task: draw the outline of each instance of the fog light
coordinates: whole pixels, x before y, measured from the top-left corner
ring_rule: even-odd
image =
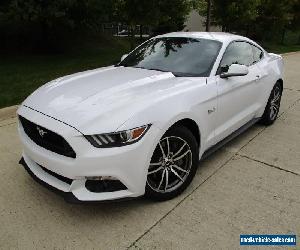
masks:
[[[125,185],[115,178],[110,176],[100,176],[98,177],[87,177],[87,179],[85,183],[85,187],[91,192],[99,193],[104,192],[112,192],[116,191],[125,190],[127,189]]]

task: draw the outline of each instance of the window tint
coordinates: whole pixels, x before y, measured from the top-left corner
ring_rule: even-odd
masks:
[[[252,64],[253,64],[253,52],[252,45],[246,42],[232,42],[227,48],[224,54],[223,58],[221,62],[221,67],[227,67],[231,65],[232,64],[239,64],[248,66]]]
[[[254,63],[255,63],[261,60],[263,56],[263,54],[262,50],[255,46],[252,46],[253,50]]]
[[[131,67],[157,70],[171,72],[177,76],[209,76],[211,69],[215,62],[215,60],[219,53],[222,43],[213,40],[188,38],[182,37],[168,37],[166,38],[158,38],[150,40],[136,49],[119,64],[119,66]]]

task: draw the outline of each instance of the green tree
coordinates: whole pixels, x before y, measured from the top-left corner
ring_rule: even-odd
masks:
[[[98,29],[103,22],[107,22],[112,20],[114,4],[115,0],[86,0],[88,1],[74,0],[6,0],[0,7],[0,25],[1,33],[9,39],[7,40],[14,40],[11,36],[16,36],[20,46],[26,43],[36,44],[40,47],[48,48],[53,45],[57,46],[62,38],[73,32],[80,30],[81,34],[86,30]]]
[[[221,26],[223,31],[231,32],[232,31],[243,31],[248,34],[251,25],[257,17],[257,8],[260,0],[193,0],[193,8],[197,10],[201,16],[206,16],[205,24],[206,26],[206,31],[210,31],[209,30],[210,25],[214,25]]]
[[[258,16],[256,19],[256,32],[259,39],[264,40],[273,40],[279,36],[282,43],[284,39],[285,32],[292,18],[291,11],[291,0],[262,0],[258,8]]]
[[[141,27],[146,26],[152,29],[153,33],[156,34],[164,33],[174,31],[179,31],[183,29],[185,20],[190,10],[190,0],[175,0],[171,1],[167,0],[118,0],[116,4],[116,21],[118,21],[126,24],[130,27],[131,41],[132,47],[134,47],[134,36],[136,32],[136,28],[139,24],[141,32]]]
[[[171,1],[165,0],[160,0],[157,7],[158,7],[160,15],[161,19],[160,17],[159,23],[156,29],[157,33],[162,33],[174,31],[180,31],[184,29],[184,24],[185,20],[191,9],[191,1],[187,0],[175,0]]]
[[[190,10],[191,4],[191,0],[175,0],[171,1],[167,0],[119,0],[117,5],[118,13],[119,13],[118,18],[119,20],[124,22],[129,25],[133,28],[137,25],[146,25],[152,27],[154,31],[159,32],[177,31],[184,29],[184,22]]]
[[[295,32],[298,32],[298,38],[297,43],[300,44],[300,1],[298,0],[291,0],[290,3],[291,7],[290,11],[291,19],[289,23],[289,29]]]
[[[250,24],[252,24],[258,16],[257,9],[260,0],[213,0],[213,7],[212,11],[216,24],[222,26],[222,30],[227,32],[234,31],[243,31],[241,30],[248,31]]]
[[[131,34],[134,35],[136,26],[139,25],[144,25],[153,26],[157,25],[159,18],[159,12],[157,8],[157,1],[153,0],[120,0],[116,2],[116,9],[117,13],[116,18],[117,21],[127,24],[131,30]]]
[[[300,0],[212,0],[211,13],[212,24],[221,26],[223,31],[240,33],[258,40],[272,40],[280,38],[280,41],[283,43],[287,29],[298,31],[300,26],[299,21],[299,10]],[[193,5],[199,12],[200,15],[209,17],[208,12],[208,0],[194,0]]]

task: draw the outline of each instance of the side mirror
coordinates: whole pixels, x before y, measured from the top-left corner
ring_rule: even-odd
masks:
[[[129,54],[125,54],[121,57],[121,61],[123,61],[128,55]]]
[[[231,64],[233,65],[229,66],[228,71],[226,72],[221,73],[220,76],[222,78],[226,78],[236,76],[244,76],[248,74],[249,72],[249,71],[247,67],[248,66],[236,64]]]

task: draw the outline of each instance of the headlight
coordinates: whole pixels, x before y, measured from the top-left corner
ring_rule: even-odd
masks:
[[[86,139],[94,146],[99,148],[114,147],[118,147],[126,145],[131,144],[140,140],[150,127],[150,125],[147,125],[139,127],[133,129],[119,132],[108,133],[104,134],[89,135],[85,135]]]

